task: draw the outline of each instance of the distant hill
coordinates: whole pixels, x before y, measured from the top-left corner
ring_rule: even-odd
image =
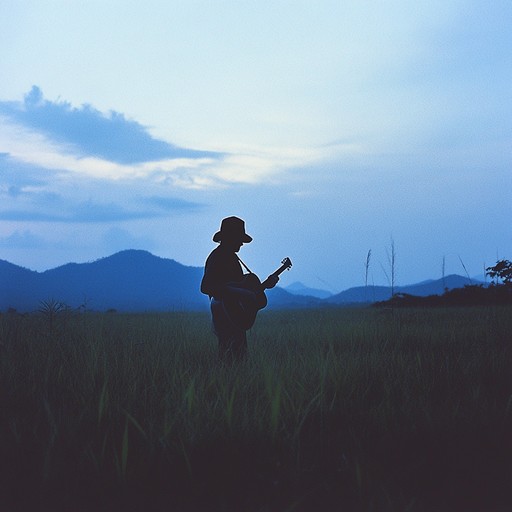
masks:
[[[37,309],[40,301],[52,298],[75,308],[85,304],[88,308],[101,311],[111,309],[126,311],[205,309],[208,303],[207,298],[199,292],[202,269],[182,265],[173,260],[160,258],[142,250],[126,250],[90,263],[71,263],[40,273],[27,270],[4,261],[0,261],[0,309],[14,308],[20,311],[31,311]]]
[[[6,261],[0,260],[0,310],[4,310],[13,307],[24,311],[32,309],[28,304],[29,298],[33,295],[37,295],[39,290],[38,273],[13,264]]]
[[[296,295],[315,297],[320,299],[324,299],[332,296],[332,293],[322,289],[312,288],[306,286],[300,282],[295,282],[283,288],[290,293]]]
[[[40,308],[40,302],[52,299],[62,302],[73,308],[84,306],[91,310],[104,311],[111,309],[123,311],[207,310],[208,298],[199,292],[200,283],[203,273],[203,268],[185,266],[171,259],[160,258],[142,250],[126,250],[90,263],[71,263],[43,272],[37,272],[0,260],[0,312],[13,308],[24,313]],[[372,286],[351,288],[335,295],[322,298],[327,292],[306,287],[300,283],[294,283],[286,289],[278,287],[267,291],[270,309],[323,307],[335,306],[388,300],[391,295],[390,287]],[[443,293],[445,285],[449,289],[462,287],[470,282],[468,278],[452,275],[444,279],[428,281],[408,286],[396,287],[395,292],[424,296]]]
[[[313,308],[322,306],[323,302],[322,300],[316,297],[291,293],[286,289],[276,286],[275,288],[265,291],[268,298],[268,307],[272,309],[296,309]]]
[[[415,284],[403,286],[396,286],[393,293],[403,293],[418,296],[441,295],[447,289],[461,288],[467,285],[474,284],[485,284],[468,278],[457,275],[450,275],[442,279],[425,281]],[[387,286],[362,286],[348,289],[327,299],[326,302],[333,304],[366,303],[388,300],[391,296],[391,287]]]

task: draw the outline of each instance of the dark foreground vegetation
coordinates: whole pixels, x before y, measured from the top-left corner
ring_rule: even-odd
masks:
[[[0,314],[0,511],[270,511],[503,511],[512,509],[512,306],[490,306],[470,308],[402,309],[340,309],[262,314],[249,337],[250,358],[243,364],[225,368],[218,363],[207,314],[130,315],[58,312],[54,316],[47,308],[33,315]]]

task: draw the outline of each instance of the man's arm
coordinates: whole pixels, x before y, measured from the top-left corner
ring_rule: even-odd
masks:
[[[211,260],[209,257],[205,265],[205,269],[200,288],[202,293],[210,296],[221,297],[221,290],[222,286],[215,274],[215,266]]]

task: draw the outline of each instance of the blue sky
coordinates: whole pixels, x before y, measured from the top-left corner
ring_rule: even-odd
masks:
[[[90,261],[126,248],[141,248],[188,265],[201,266],[214,245],[211,238],[225,215],[243,216],[254,242],[242,248],[241,255],[262,276],[272,271],[286,255],[295,263],[291,273],[283,275],[283,286],[296,280],[335,291],[364,283],[364,261],[371,248],[370,281],[386,285],[392,239],[396,250],[396,283],[403,284],[441,276],[443,257],[446,273],[455,273],[476,275],[499,258],[512,258],[512,101],[512,4],[508,1],[292,1],[88,1],[61,0],[9,2],[0,0],[0,235],[0,258],[40,271],[71,261]]]

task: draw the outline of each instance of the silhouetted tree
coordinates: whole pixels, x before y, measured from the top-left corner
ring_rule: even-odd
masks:
[[[486,274],[490,277],[495,280],[500,279],[504,284],[508,285],[512,285],[512,262],[508,260],[499,260],[494,267],[488,267],[486,270]]]

